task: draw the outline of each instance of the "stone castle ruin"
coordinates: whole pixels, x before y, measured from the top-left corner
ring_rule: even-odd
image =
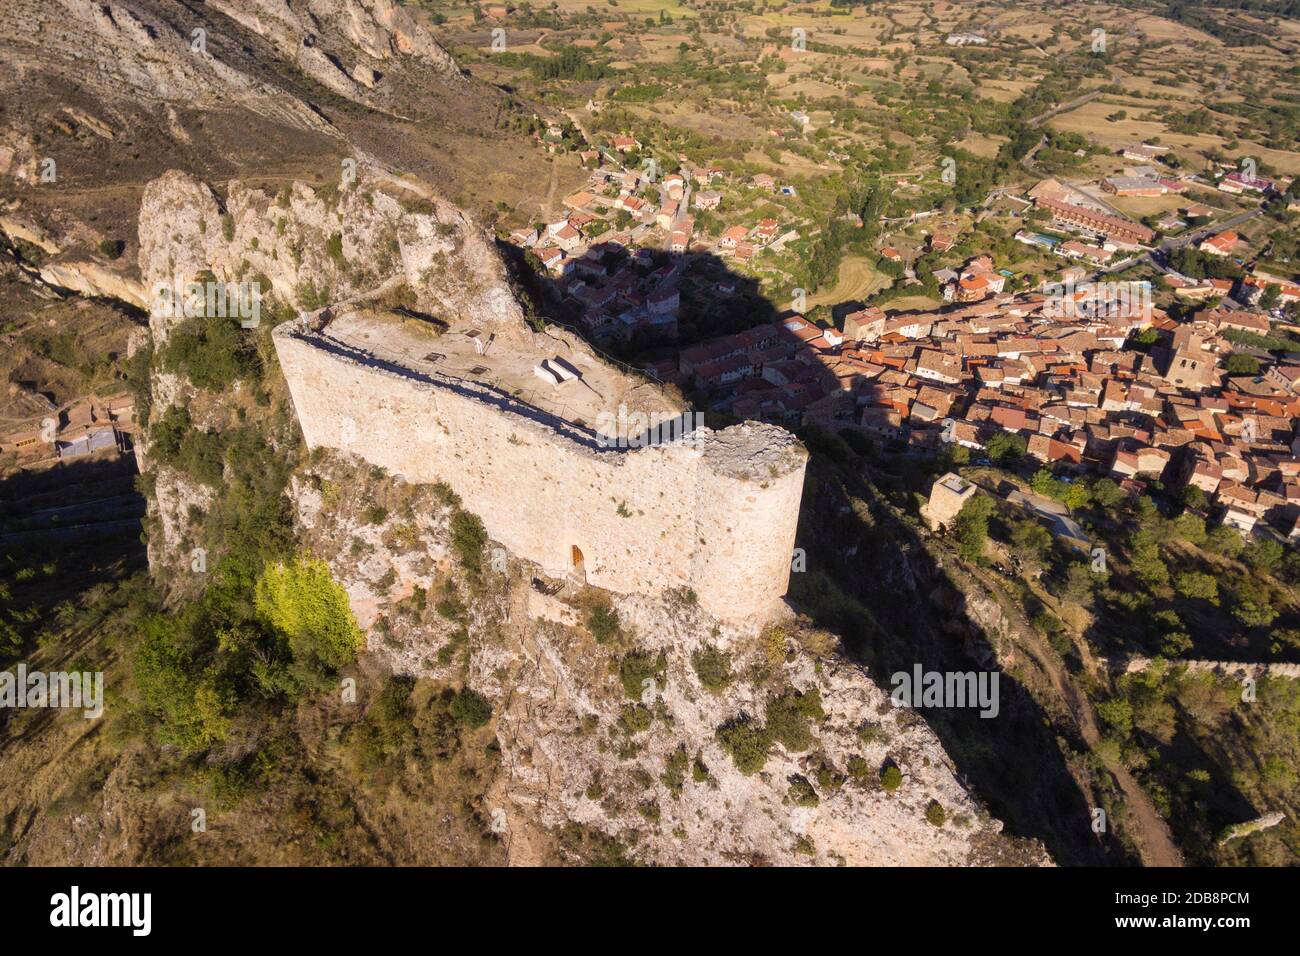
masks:
[[[701,427],[680,440],[643,447],[619,447],[595,426],[623,405],[655,415],[680,413],[661,390],[601,361],[575,336],[551,328],[537,334],[513,324],[504,343],[479,325],[447,328],[396,311],[340,309],[337,315],[290,321],[274,329],[274,343],[307,444],[347,451],[416,483],[446,482],[479,517],[494,540],[555,576],[574,575],[592,585],[620,593],[655,593],[684,587],[693,590],[703,609],[718,618],[735,619],[771,614],[787,589],[807,453],[792,435],[777,426],[750,422],[717,431]]]
[[[363,163],[349,187],[320,192],[298,182],[276,195],[232,181],[224,198],[186,173],[169,172],[146,186],[140,213],[140,266],[144,287],[184,288],[202,274],[226,282],[258,280],[262,294],[293,303],[305,286],[329,291],[332,307],[279,325],[272,337],[307,445],[348,452],[415,483],[446,482],[482,520],[492,539],[553,575],[569,575],[617,593],[654,593],[689,587],[713,616],[732,620],[774,612],[787,588],[807,453],[791,434],[775,426],[750,422],[718,431],[703,428],[648,447],[613,428],[652,426],[687,411],[665,389],[599,358],[581,338],[559,327],[532,329],[488,234],[440,196],[376,166]],[[154,389],[158,408],[185,399],[185,386],[158,370]],[[180,318],[155,308],[149,317],[153,347],[162,349]],[[365,305],[394,300],[409,304],[394,309]],[[179,510],[163,522],[178,525]]]

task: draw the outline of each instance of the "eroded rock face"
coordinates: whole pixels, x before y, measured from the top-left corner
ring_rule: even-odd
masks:
[[[524,314],[509,285],[504,266],[487,233],[457,208],[425,191],[402,188],[395,176],[362,162],[346,185],[317,190],[296,182],[275,195],[232,181],[224,203],[204,182],[173,170],[146,186],[141,207],[139,265],[144,289],[181,288],[209,273],[217,282],[264,282],[263,295],[273,295],[280,304],[303,310],[353,300],[376,291],[406,284],[424,309],[508,332],[524,328]],[[171,320],[154,315],[155,344],[161,346]]]
[[[236,55],[240,38],[229,36],[231,21],[271,43],[287,61],[336,94],[374,107],[368,86],[382,86],[385,75],[411,68],[430,70],[448,79],[461,76],[455,61],[403,8],[388,0],[216,0],[194,10],[153,0],[118,0],[109,4],[90,0],[9,0],[0,30],[0,55],[15,72],[40,72],[58,63],[79,68],[62,71],[72,80],[108,102],[128,94],[133,99],[208,110],[247,109],[295,128],[330,131],[330,124],[295,91],[256,74],[254,63]],[[364,84],[353,79],[360,74],[371,81]]]
[[[139,287],[130,291],[148,311],[151,342],[160,353],[186,313],[176,306],[192,283],[256,283],[262,296],[263,321],[270,322],[299,311],[401,289],[420,309],[498,331],[504,339],[531,334],[489,236],[455,207],[422,188],[414,193],[382,169],[362,163],[349,185],[316,190],[297,182],[275,195],[232,181],[224,199],[205,183],[181,171],[168,172],[145,187],[139,219]],[[150,559],[170,567],[183,565],[187,510],[205,497],[206,490],[174,471],[159,485],[168,493],[156,495],[149,505],[156,533],[150,544]],[[192,404],[196,428],[222,428],[221,402],[191,403],[197,391],[178,375],[156,368],[152,380],[154,416],[161,416],[171,404]],[[150,468],[147,439],[136,444],[143,471]]]
[[[714,619],[685,597],[613,597],[622,633],[600,645],[586,627],[583,600],[573,585],[551,597],[528,586],[537,569],[514,558],[473,591],[460,576],[448,529],[450,510],[429,491],[389,478],[376,479],[362,463],[332,454],[295,479],[290,494],[300,541],[327,560],[368,632],[368,654],[398,673],[465,683],[491,699],[503,769],[490,794],[491,810],[503,821],[512,864],[537,862],[538,835],[555,834],[575,824],[613,840],[638,862],[664,864],[976,865],[1049,862],[1039,843],[1005,837],[998,822],[964,788],[938,739],[918,714],[893,707],[867,671],[837,657],[834,638],[790,618],[774,631]],[[792,692],[820,700],[801,745],[774,744],[760,771],[744,773],[718,739],[718,727],[744,714],[763,723],[772,699]],[[692,658],[707,647],[727,655],[732,679],[725,687],[705,688]],[[663,663],[630,697],[620,675],[621,662],[638,649]],[[463,622],[433,611],[432,604],[447,593],[460,593],[467,609]],[[400,507],[379,525],[363,519],[362,510],[376,499]],[[891,764],[900,770],[903,784],[891,793],[881,783],[881,770]],[[429,609],[418,613],[411,601],[417,587],[428,595]],[[945,810],[942,827],[926,819],[932,801]]]
[[[408,56],[448,77],[461,74],[453,58],[424,30],[417,25],[407,11],[390,0],[317,0],[292,4],[284,0],[213,0],[212,6],[274,44],[280,52],[313,78],[338,94],[358,102],[371,102],[367,91],[375,88],[390,69],[400,68],[398,61]]]
[[[56,262],[40,268],[40,274],[43,281],[88,297],[101,297],[119,300],[139,308],[148,307],[143,287],[137,281],[94,261]]]
[[[16,49],[38,37],[45,57],[93,64],[93,72],[82,80],[91,86],[103,85],[118,95],[127,88],[135,99],[210,109],[245,108],[301,129],[326,130],[329,125],[295,96],[250,75],[214,55],[208,44],[162,16],[147,2],[98,3],[93,0],[57,0],[53,4],[15,0],[27,15],[4,17],[9,29],[25,34],[5,37],[0,26],[0,40],[10,41]],[[208,24],[196,21],[193,29],[202,29]]]

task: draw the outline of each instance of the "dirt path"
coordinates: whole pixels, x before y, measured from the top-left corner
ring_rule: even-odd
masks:
[[[1094,99],[1102,94],[1103,90],[1099,88],[1067,101],[1029,120],[1027,125],[1032,128],[1036,127],[1044,121],[1062,113],[1072,110]]]
[[[549,184],[544,207],[544,216],[548,222],[554,217],[555,205],[555,194],[557,190],[558,178],[558,156],[552,159]]]
[[[1015,601],[999,602],[1005,611],[1014,617],[1020,639],[1016,643],[1026,651],[1049,679],[1072,716],[1084,741],[1093,752],[1103,736],[1091,701],[1079,689],[1045,639],[1028,621]],[[1138,845],[1142,862],[1148,866],[1181,866],[1185,863],[1165,821],[1159,814],[1150,798],[1127,769],[1120,764],[1107,760],[1105,764],[1122,792],[1130,817],[1130,829]],[[993,574],[983,569],[973,569],[974,576],[994,594],[1006,594],[1004,584]]]

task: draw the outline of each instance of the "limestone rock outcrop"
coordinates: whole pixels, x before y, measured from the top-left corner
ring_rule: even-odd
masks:
[[[139,229],[139,265],[144,289],[179,288],[205,274],[225,283],[266,281],[261,293],[295,309],[312,309],[327,304],[349,301],[384,288],[408,285],[421,308],[509,334],[523,332],[526,320],[488,233],[460,210],[419,187],[408,188],[388,172],[364,162],[355,165],[355,180],[340,170],[340,184],[317,190],[297,181],[275,195],[234,180],[223,201],[205,182],[175,170],[148,184],[143,194]],[[153,316],[156,345],[165,337],[167,320]]]
[[[536,863],[543,837],[577,826],[620,845],[632,861],[666,865],[1039,865],[1051,862],[1039,843],[1004,836],[1001,824],[968,792],[938,738],[916,712],[894,706],[867,670],[839,658],[835,638],[791,617],[768,629],[716,619],[681,595],[613,596],[621,633],[601,644],[584,625],[583,594],[571,588],[549,597],[528,586],[538,568],[513,557],[475,593],[465,627],[436,613],[414,614],[409,600],[416,589],[436,595],[458,578],[447,509],[428,493],[392,477],[378,478],[356,458],[330,454],[295,478],[290,493],[299,540],[327,560],[369,633],[367,654],[403,675],[464,682],[490,698],[502,765],[487,810],[500,821],[512,864]],[[762,724],[773,699],[793,691],[818,701],[804,738],[773,744],[759,770],[743,771],[719,738],[718,728],[743,715]],[[730,680],[705,687],[694,661],[703,650],[727,656]],[[376,525],[363,517],[365,505],[375,499],[403,501],[405,512]],[[624,661],[644,652],[651,678],[629,681],[639,696],[629,695]],[[893,790],[880,782],[887,767],[896,767],[902,784]]]

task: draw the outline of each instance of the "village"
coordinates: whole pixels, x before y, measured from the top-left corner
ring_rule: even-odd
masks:
[[[1181,193],[1194,184],[1235,196],[1296,202],[1287,192],[1292,180],[1267,181],[1225,166],[1214,179],[1156,169],[1162,150],[1138,143],[1120,151],[1135,166],[1086,190],[1048,176],[1016,196],[1005,190],[1017,242],[1053,256],[1060,267],[1032,288],[1008,289],[1015,274],[984,253],[933,271],[929,285],[943,296],[938,308],[896,311],[860,302],[831,321],[814,321],[795,309],[734,334],[688,343],[640,365],[656,379],[677,386],[716,413],[796,427],[853,430],[887,450],[929,455],[945,450],[957,460],[988,463],[991,443],[1000,452],[1007,447],[1059,473],[1082,471],[1111,477],[1133,495],[1155,480],[1188,493],[1219,521],[1241,533],[1300,538],[1300,442],[1293,423],[1300,414],[1300,357],[1264,349],[1285,308],[1300,301],[1300,289],[1287,279],[1250,267],[1236,279],[1186,277],[1170,266],[1171,252],[1186,246],[1207,257],[1253,266],[1246,238],[1230,227],[1254,216],[1250,211],[1210,222],[1223,211],[1192,201],[1153,228],[1117,212],[1105,197]],[[677,341],[681,279],[693,259],[712,255],[740,266],[798,236],[796,229],[770,218],[731,223],[725,217],[723,169],[686,167],[662,177],[619,161],[642,147],[632,135],[622,135],[581,155],[591,172],[587,186],[564,200],[568,215],[539,229],[515,229],[509,240],[532,251],[589,337],[597,344],[671,344]],[[920,285],[912,264],[922,251],[943,255],[957,244],[962,226],[954,216],[923,229],[925,248],[899,252],[886,232],[879,241],[881,259],[902,264],[904,282]],[[1122,271],[1145,263],[1178,307],[1167,310],[1155,305],[1151,278],[1125,280]],[[712,238],[697,234],[695,212],[722,215],[724,226]],[[735,186],[778,192],[782,184],[765,173]],[[725,297],[735,286],[723,279],[712,291]]]
[[[128,392],[101,397],[93,395],[82,396],[59,407],[47,402],[48,408],[39,422],[34,418],[26,421],[16,428],[0,434],[0,462],[34,468],[86,457],[109,458],[131,451],[134,426],[134,397]]]

